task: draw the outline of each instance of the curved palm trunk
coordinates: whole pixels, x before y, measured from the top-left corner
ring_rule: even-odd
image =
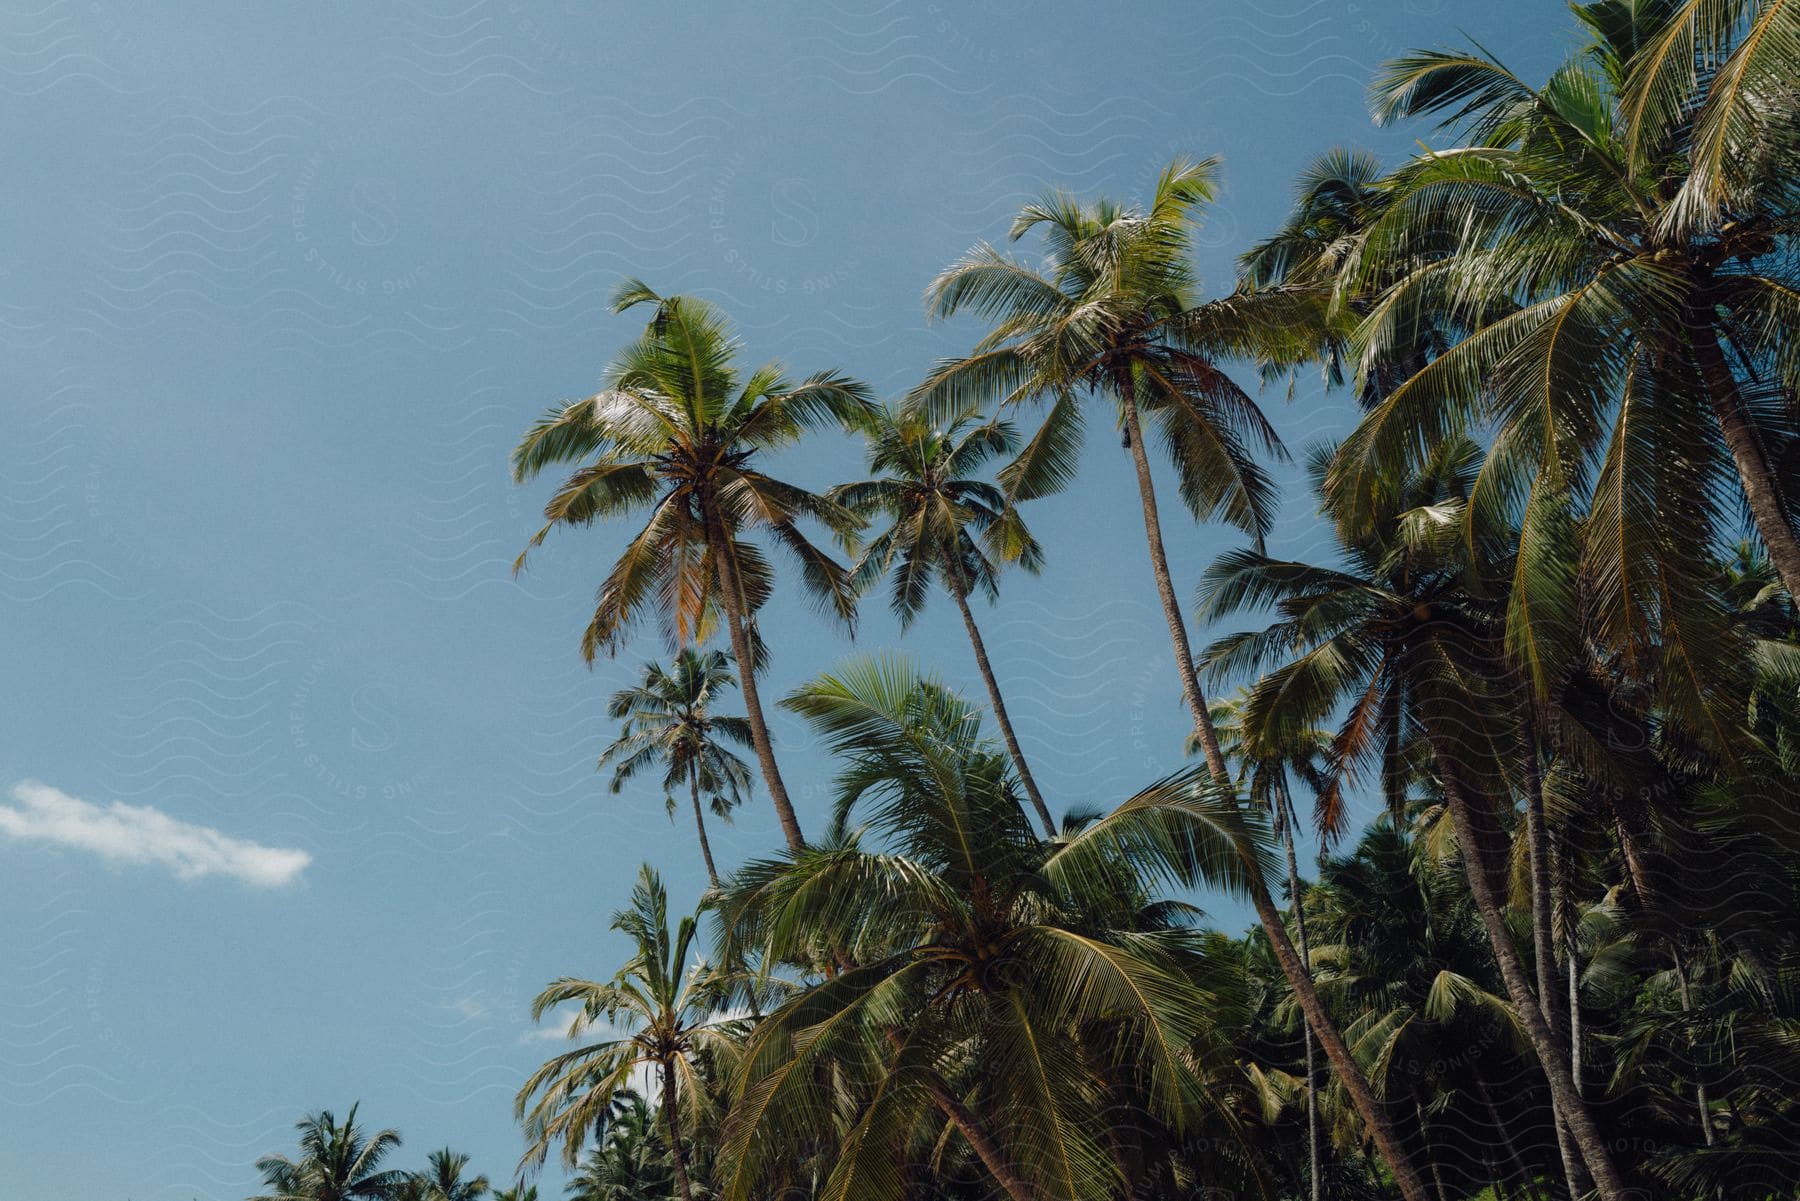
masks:
[[[720,884],[704,823],[703,812],[700,796],[698,770],[696,766],[690,770],[691,798],[700,848],[712,888],[717,889]]]
[[[1494,851],[1504,837],[1493,816],[1471,803],[1454,750],[1443,743],[1440,731],[1428,729],[1433,754],[1449,805],[1466,876],[1513,1007],[1547,1079],[1556,1110],[1566,1124],[1603,1201],[1624,1201],[1630,1193],[1584,1100],[1575,1089],[1567,1055],[1559,1045],[1533,992],[1523,963],[1503,919],[1504,901]]]
[[[938,1109],[965,1139],[985,1167],[1012,1201],[1036,1201],[1036,1190],[1014,1170],[1000,1149],[987,1134],[972,1111],[945,1088],[934,1082],[929,1082],[927,1086]]]
[[[665,1062],[661,1065],[662,1087],[662,1103],[669,1134],[672,1168],[681,1201],[693,1201],[693,1192],[686,1165],[686,1159],[680,1127],[679,1110],[676,1095],[676,1080],[672,1063]]]
[[[1250,900],[1270,938],[1276,957],[1314,1034],[1393,1176],[1394,1182],[1406,1201],[1429,1201],[1430,1196],[1396,1128],[1385,1113],[1322,1002],[1265,887],[1253,887]]]
[[[1160,525],[1160,519],[1132,381],[1128,376],[1120,383],[1119,394],[1138,486],[1147,541],[1160,600],[1171,638],[1185,701],[1191,711],[1208,765],[1215,778],[1224,779],[1229,775],[1197,676],[1191,646],[1173,586]]]
[[[805,841],[775,759],[757,688],[754,660],[745,626],[743,599],[735,564],[727,545],[723,524],[709,506],[705,516],[707,537],[719,583],[719,590],[726,613],[728,628],[754,750],[789,849],[796,852],[804,849]]]
[[[1039,790],[1018,742],[985,649],[985,645],[966,597],[966,590],[959,578],[953,577],[951,591],[955,599],[972,646],[979,671],[987,688],[991,705],[1009,753],[1018,770],[1021,782],[1049,837],[1054,838],[1057,832],[1053,818]]]
[[[1251,899],[1260,921],[1269,936],[1278,961],[1313,1032],[1388,1167],[1405,1201],[1429,1201],[1429,1193],[1393,1124],[1379,1106],[1371,1088],[1327,1012],[1267,890],[1259,881],[1251,890]],[[1128,377],[1120,384],[1119,395],[1136,474],[1153,571],[1170,634],[1184,697],[1191,712],[1213,780],[1220,785],[1229,785],[1229,775],[1197,676],[1191,648],[1167,562],[1153,484],[1132,382]]]
[[[1755,526],[1789,595],[1800,597],[1800,541],[1787,515],[1779,484],[1761,440],[1749,418],[1735,377],[1713,330],[1700,322],[1705,318],[1695,312],[1692,340],[1696,359],[1706,385],[1714,415],[1735,464]]]

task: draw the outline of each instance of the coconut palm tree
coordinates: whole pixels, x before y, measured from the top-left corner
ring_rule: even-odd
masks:
[[[749,1197],[835,1113],[844,1123],[824,1198],[898,1198],[920,1156],[952,1154],[935,1169],[955,1176],[965,1162],[1014,1200],[1133,1194],[1111,1132],[1134,1121],[1113,1089],[1132,1080],[1144,1119],[1189,1128],[1209,1115],[1227,1139],[1235,1126],[1215,1087],[1210,1046],[1228,1000],[1224,974],[1211,972],[1184,906],[1156,900],[1137,861],[1150,849],[1193,860],[1221,882],[1243,881],[1247,872],[1245,815],[1229,798],[1215,799],[1201,769],[1155,786],[1104,821],[1074,820],[1054,843],[1034,837],[1003,753],[981,737],[979,714],[954,694],[896,659],[852,662],[787,698],[844,759],[832,844],[746,867],[726,890],[718,911],[725,932],[764,945],[767,959],[808,953],[819,936],[836,949],[839,967],[760,1022],[744,1050],[739,1104],[727,1124],[725,1197]]]
[[[1721,657],[1704,650],[1721,620],[1707,585],[1712,551],[1747,511],[1789,589],[1800,581],[1795,499],[1783,477],[1792,470],[1800,367],[1786,336],[1800,313],[1800,276],[1793,251],[1800,204],[1792,130],[1800,105],[1791,82],[1800,64],[1791,3],[1580,4],[1590,46],[1535,88],[1481,52],[1417,52],[1388,64],[1372,90],[1378,121],[1434,114],[1469,144],[1423,153],[1388,180],[1392,200],[1359,241],[1340,278],[1342,293],[1381,292],[1352,339],[1361,370],[1385,365],[1426,319],[1465,334],[1383,397],[1347,441],[1330,483],[1334,496],[1355,496],[1381,477],[1417,464],[1446,435],[1485,426],[1491,447],[1476,500],[1515,510],[1520,543],[1509,591],[1508,641],[1539,696],[1549,696],[1579,639],[1594,636],[1641,660],[1657,641],[1668,660],[1664,687],[1683,693],[1672,714],[1704,730],[1728,724],[1738,699],[1712,679]],[[1368,504],[1340,504],[1340,520],[1368,521]]]
[[[979,588],[991,601],[996,598],[1000,565],[1014,561],[1034,573],[1041,566],[1041,550],[1018,514],[997,488],[973,477],[991,458],[1017,450],[1017,439],[1010,422],[983,422],[973,409],[936,423],[922,412],[884,410],[873,417],[868,428],[870,479],[833,488],[827,496],[866,518],[882,517],[886,525],[864,542],[853,571],[859,588],[869,588],[884,578],[891,578],[891,606],[905,628],[922,610],[933,578],[955,599],[1000,731],[1022,784],[1048,835],[1054,838],[1057,828],[1021,749],[968,599]]]
[[[521,1183],[509,1188],[495,1190],[492,1195],[493,1201],[538,1201],[538,1187],[534,1184],[525,1184]]]
[[[270,1154],[256,1161],[266,1191],[250,1201],[392,1201],[408,1178],[407,1172],[381,1168],[381,1162],[402,1142],[398,1132],[389,1128],[369,1133],[356,1124],[358,1106],[353,1104],[340,1124],[330,1110],[308,1115],[295,1124],[300,1134],[298,1158]]]
[[[660,1201],[672,1195],[673,1185],[668,1149],[656,1128],[655,1114],[647,1101],[634,1090],[622,1090],[615,1098],[597,1145],[568,1184],[567,1201]]]
[[[1271,292],[1200,303],[1190,260],[1192,227],[1202,207],[1216,195],[1217,160],[1176,159],[1162,172],[1146,209],[1101,199],[1086,205],[1058,190],[1021,209],[1010,230],[1011,241],[1041,230],[1048,256],[1041,271],[984,243],[942,272],[926,290],[927,311],[938,320],[968,311],[993,325],[969,356],[939,362],[909,399],[940,420],[992,401],[1007,406],[1048,400],[1046,420],[1000,477],[1010,501],[1054,494],[1073,479],[1085,423],[1086,399],[1103,397],[1132,458],[1155,581],[1172,640],[1183,693],[1213,772],[1222,780],[1226,773],[1199,684],[1168,565],[1143,425],[1154,423],[1176,471],[1179,494],[1196,519],[1222,518],[1260,541],[1273,521],[1276,489],[1252,450],[1281,455],[1281,442],[1255,403],[1217,364],[1221,356],[1306,357],[1317,318],[1316,291]]]
[[[715,815],[727,819],[751,784],[748,766],[722,744],[751,745],[749,724],[744,718],[713,713],[712,705],[717,696],[736,682],[729,657],[722,651],[684,647],[669,670],[654,662],[646,665],[640,684],[615,692],[608,703],[608,716],[622,722],[619,737],[600,755],[599,768],[613,767],[610,788],[615,795],[642,770],[659,766],[664,768],[662,784],[671,816],[675,808],[677,791],[685,788],[691,801],[702,857],[712,886],[720,884],[705,827],[702,796],[709,798]]]
[[[469,1155],[454,1152],[447,1147],[430,1153],[427,1170],[415,1175],[419,1201],[478,1201],[489,1193],[489,1178],[479,1175],[465,1180],[463,1174],[470,1160]]]
[[[796,558],[806,588],[846,624],[854,619],[855,594],[846,571],[803,534],[799,522],[813,518],[841,537],[855,532],[857,519],[840,505],[763,473],[758,464],[768,451],[791,444],[810,429],[858,425],[873,407],[867,387],[836,372],[821,372],[792,383],[774,363],[745,372],[738,364],[739,345],[724,317],[704,300],[660,296],[638,280],[626,280],[611,298],[614,313],[649,304],[654,315],[640,336],[616,355],[595,395],[552,409],[530,429],[511,454],[515,479],[527,481],[551,466],[577,465],[545,507],[547,523],[531,541],[538,546],[552,529],[648,511],[648,521],[630,542],[599,589],[595,612],[581,642],[584,658],[615,653],[630,630],[647,614],[658,616],[672,644],[703,641],[722,612],[737,665],[754,749],[789,846],[805,842],[776,762],[756,683],[760,653],[754,618],[771,591],[770,563],[747,535],[761,530]]]
[[[1322,312],[1317,288],[1273,289],[1200,303],[1189,258],[1192,221],[1215,192],[1216,160],[1176,160],[1162,172],[1148,207],[1140,210],[1103,199],[1086,206],[1058,191],[1021,210],[1010,231],[1013,240],[1042,229],[1049,255],[1042,272],[984,243],[941,274],[927,290],[927,310],[941,319],[967,310],[994,323],[972,354],[940,363],[912,394],[911,403],[940,418],[993,400],[1005,405],[1048,400],[1046,420],[999,478],[1013,503],[1053,493],[1072,480],[1084,422],[1083,398],[1108,397],[1132,458],[1155,583],[1167,623],[1184,697],[1215,785],[1230,778],[1200,685],[1167,559],[1144,433],[1145,416],[1155,422],[1176,470],[1179,493],[1196,518],[1222,517],[1260,541],[1274,518],[1275,486],[1251,453],[1253,445],[1279,455],[1281,442],[1254,402],[1217,364],[1225,356],[1256,358],[1272,366],[1303,361],[1315,355]],[[1254,887],[1249,894],[1303,1010],[1409,1201],[1424,1201],[1425,1188],[1316,995],[1271,898]]]
[[[1443,788],[1469,884],[1512,1003],[1545,1074],[1557,1109],[1604,1197],[1623,1197],[1624,1181],[1584,1098],[1574,1086],[1566,1047],[1555,1037],[1507,926],[1505,869],[1511,851],[1502,818],[1512,813],[1512,790],[1523,789],[1517,690],[1504,653],[1499,607],[1485,578],[1494,574],[1497,552],[1492,536],[1478,536],[1474,554],[1465,535],[1468,488],[1481,452],[1467,439],[1450,439],[1415,478],[1386,482],[1376,499],[1382,516],[1362,539],[1342,547],[1350,565],[1343,570],[1274,559],[1254,551],[1228,552],[1210,567],[1199,591],[1202,614],[1215,618],[1272,605],[1281,618],[1269,627],[1228,636],[1214,644],[1208,662],[1219,671],[1256,671],[1280,661],[1249,689],[1245,719],[1274,736],[1311,727],[1343,708],[1342,723],[1333,743],[1328,786],[1377,765],[1391,809],[1404,803],[1408,748],[1422,749]],[[1339,457],[1327,446],[1312,458],[1313,479],[1321,486]]]
[[[702,1062],[710,1058],[728,1064],[733,1058],[740,1024],[717,1016],[721,988],[710,973],[688,962],[697,930],[697,916],[685,916],[671,930],[667,894],[658,873],[645,864],[632,891],[630,905],[614,914],[612,927],[631,938],[637,950],[612,979],[605,982],[563,977],[545,988],[533,1002],[533,1020],[566,1003],[578,1006],[569,1033],[576,1038],[598,1027],[606,1036],[550,1059],[530,1076],[516,1097],[516,1112],[522,1120],[529,1145],[523,1164],[541,1165],[553,1143],[561,1143],[564,1163],[575,1168],[585,1141],[639,1074],[652,1073],[659,1091],[673,1175],[681,1201],[694,1201],[683,1132],[710,1104],[701,1079]]]

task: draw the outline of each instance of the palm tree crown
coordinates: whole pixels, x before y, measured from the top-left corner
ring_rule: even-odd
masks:
[[[654,662],[646,665],[641,683],[614,693],[608,704],[608,716],[621,721],[620,735],[599,757],[600,768],[613,767],[609,788],[616,794],[639,772],[659,766],[663,768],[662,786],[672,815],[678,792],[687,791],[693,808],[703,859],[713,885],[719,883],[701,809],[701,797],[709,798],[714,815],[727,818],[751,786],[749,767],[722,744],[729,742],[746,747],[752,740],[747,719],[714,713],[712,705],[717,696],[737,683],[728,656],[722,651],[686,647],[679,652],[669,670]]]
[[[300,1133],[299,1158],[271,1154],[257,1161],[266,1191],[251,1201],[391,1201],[409,1177],[404,1171],[383,1169],[380,1164],[401,1142],[399,1133],[391,1128],[369,1133],[356,1124],[358,1105],[352,1105],[341,1124],[329,1110],[308,1115],[295,1124]]]
[[[524,481],[553,466],[579,464],[544,508],[547,522],[531,542],[536,546],[554,529],[648,510],[648,521],[630,541],[602,585],[581,646],[585,658],[614,653],[636,622],[653,612],[672,644],[704,640],[722,608],[740,670],[753,743],[790,846],[803,840],[776,763],[756,690],[754,666],[761,658],[753,617],[771,593],[770,564],[746,534],[764,530],[797,560],[807,591],[844,622],[853,621],[856,597],[847,572],[803,534],[799,522],[815,518],[841,537],[852,534],[860,522],[843,506],[762,472],[759,457],[821,426],[849,427],[864,421],[873,404],[865,386],[836,372],[820,372],[794,384],[772,363],[745,373],[736,364],[740,347],[721,313],[692,297],[662,297],[635,279],[624,282],[611,300],[615,313],[648,303],[655,313],[641,335],[614,358],[599,393],[552,410],[531,428],[512,453],[515,477]]]
[[[831,497],[865,517],[881,516],[887,524],[863,545],[854,571],[859,588],[869,588],[887,576],[892,582],[892,607],[905,627],[923,607],[934,577],[953,598],[962,617],[998,723],[1024,787],[1048,834],[1055,835],[1055,824],[1023,754],[968,599],[977,588],[994,600],[1001,564],[1013,561],[1035,573],[1041,565],[1041,550],[1017,511],[995,486],[971,477],[991,458],[1016,449],[1016,438],[1009,422],[982,422],[974,411],[961,412],[940,426],[920,410],[882,411],[869,424],[869,468],[882,475],[832,489]]]
[[[644,1072],[655,1074],[669,1134],[674,1173],[684,1201],[691,1201],[682,1139],[683,1115],[697,1118],[709,1102],[698,1072],[703,1059],[731,1062],[736,1023],[716,1016],[724,992],[714,975],[688,963],[698,927],[695,916],[685,916],[671,930],[666,889],[657,873],[646,864],[641,870],[628,907],[614,914],[612,926],[634,941],[636,952],[609,982],[562,978],[545,988],[533,1002],[533,1020],[566,1003],[578,1006],[570,1031],[572,1038],[597,1027],[612,1035],[551,1058],[528,1078],[515,1101],[529,1140],[526,1163],[541,1164],[553,1143],[561,1143],[564,1162],[572,1168],[578,1164],[583,1144],[622,1093]]]

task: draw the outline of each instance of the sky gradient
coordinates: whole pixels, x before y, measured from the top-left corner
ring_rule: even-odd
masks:
[[[668,820],[651,781],[612,798],[592,765],[609,736],[603,698],[663,649],[650,634],[617,660],[584,669],[576,642],[620,529],[555,536],[518,581],[508,575],[549,487],[514,488],[504,458],[525,425],[549,404],[591,392],[606,358],[642,321],[606,315],[603,298],[622,274],[719,302],[739,325],[749,361],[852,372],[891,397],[977,336],[971,325],[926,326],[919,296],[927,280],[1046,185],[1136,197],[1173,154],[1224,156],[1226,191],[1198,236],[1209,286],[1228,288],[1233,257],[1280,219],[1295,171],[1334,143],[1402,155],[1427,131],[1371,129],[1362,94],[1376,64],[1403,49],[1476,39],[1535,79],[1569,47],[1567,11],[1557,2],[1049,3],[624,4],[601,0],[265,3],[14,0],[0,9],[8,251],[0,264],[0,588],[9,618],[0,627],[0,1036],[0,1175],[10,1201],[229,1201],[256,1189],[255,1157],[284,1149],[302,1112],[362,1102],[365,1120],[403,1131],[402,1167],[449,1143],[504,1180],[522,1148],[509,1105],[522,1076],[556,1045],[528,1024],[528,999],[555,975],[610,975],[622,945],[605,927],[641,860],[658,863],[684,905],[705,881],[688,825]],[[1053,809],[1107,804],[1180,765],[1186,723],[1151,582],[1127,460],[1113,431],[1093,422],[1078,493],[1036,504],[1029,515],[1049,557],[1041,577],[1008,579],[1000,608],[978,612],[1022,739]],[[765,619],[772,698],[859,648],[896,646],[980,695],[955,609],[937,601],[902,642],[879,600],[868,606],[854,645],[783,588]],[[1293,450],[1348,427],[1350,406],[1307,381],[1264,398]],[[782,714],[775,740],[804,825],[821,829],[831,765]],[[1171,560],[1183,594],[1234,534],[1189,523],[1165,485]],[[713,843],[725,865],[777,847],[780,832],[761,790]],[[782,458],[780,473],[822,487],[861,471],[851,443],[825,437]],[[1277,554],[1327,553],[1291,470]],[[1201,897],[1222,923],[1245,920],[1228,902]]]

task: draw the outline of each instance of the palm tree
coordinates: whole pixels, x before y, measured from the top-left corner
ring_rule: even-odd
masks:
[[[295,1124],[300,1133],[299,1158],[276,1155],[265,1156],[256,1162],[266,1191],[250,1201],[388,1201],[396,1196],[409,1175],[402,1171],[381,1169],[381,1161],[402,1143],[399,1133],[391,1128],[369,1133],[356,1125],[357,1105],[353,1104],[341,1124],[329,1110],[308,1115]]]
[[[722,744],[727,741],[743,746],[753,741],[745,718],[714,714],[710,706],[716,696],[736,683],[729,659],[723,651],[685,647],[677,654],[671,671],[654,662],[646,665],[641,683],[614,693],[608,704],[608,716],[622,721],[620,735],[600,756],[599,767],[614,766],[609,788],[616,795],[641,769],[663,766],[663,790],[672,816],[677,790],[685,786],[690,796],[701,852],[711,884],[716,888],[719,882],[705,827],[701,796],[709,797],[716,816],[727,817],[751,785],[748,766]]]
[[[495,1190],[492,1195],[493,1201],[538,1201],[538,1187],[534,1184],[529,1185],[520,1183],[510,1188]]]
[[[1024,788],[1048,835],[1054,838],[1057,828],[1022,752],[969,603],[969,595],[978,588],[993,601],[1001,562],[1013,560],[1034,573],[1041,565],[1041,549],[998,489],[972,477],[991,457],[1016,451],[1016,438],[1009,422],[981,422],[977,411],[964,411],[939,424],[920,412],[883,410],[869,424],[869,469],[878,477],[833,488],[827,496],[868,519],[880,515],[888,524],[865,542],[853,571],[860,589],[891,576],[893,609],[905,628],[921,612],[934,577],[956,602],[1001,733]]]
[[[839,1145],[822,1198],[897,1198],[920,1155],[934,1156],[940,1177],[975,1168],[1014,1201],[1136,1194],[1113,1133],[1149,1121],[1189,1128],[1210,1112],[1230,1139],[1235,1126],[1212,1080],[1214,1039],[1228,983],[1209,967],[1185,906],[1155,900],[1137,860],[1149,851],[1192,856],[1223,883],[1245,878],[1243,815],[1230,803],[1213,801],[1195,771],[1153,787],[1104,822],[1073,820],[1064,838],[1040,841],[1020,806],[1006,756],[981,737],[978,710],[897,660],[858,661],[803,688],[783,703],[803,714],[846,762],[839,779],[837,828],[828,844],[746,867],[727,888],[718,912],[726,936],[761,943],[766,960],[809,955],[816,938],[836,948],[837,968],[759,1023],[744,1050],[737,1107],[727,1123],[728,1198],[750,1197],[781,1169],[784,1152],[805,1144],[841,1114]],[[1194,818],[1175,833],[1171,814],[1185,805]]]
[[[648,303],[655,311],[643,334],[613,358],[600,393],[551,410],[530,429],[511,454],[515,479],[529,480],[550,466],[579,464],[544,508],[547,523],[531,541],[535,547],[557,526],[580,525],[648,509],[650,518],[630,542],[599,589],[595,613],[581,641],[584,658],[615,653],[628,632],[648,612],[655,612],[674,645],[703,641],[722,610],[742,686],[754,750],[789,847],[805,843],[777,765],[755,682],[761,652],[753,618],[772,590],[769,563],[747,534],[762,529],[797,559],[806,588],[847,624],[854,618],[855,592],[846,572],[802,533],[797,522],[812,517],[843,537],[859,524],[849,511],[804,489],[768,476],[758,468],[759,453],[790,444],[811,428],[859,424],[873,407],[866,386],[834,372],[820,372],[792,384],[774,363],[743,373],[736,362],[740,346],[715,308],[693,297],[661,297],[639,281],[626,280],[611,298],[615,313]]]
[[[1520,546],[1510,590],[1509,641],[1540,696],[1547,696],[1577,639],[1592,633],[1641,659],[1659,628],[1681,628],[1662,645],[1674,668],[1664,686],[1685,688],[1685,719],[1709,728],[1736,704],[1710,681],[1718,657],[1701,648],[1719,619],[1706,586],[1711,551],[1745,504],[1784,581],[1800,585],[1795,497],[1787,494],[1800,367],[1785,339],[1800,309],[1793,240],[1800,208],[1791,131],[1800,103],[1791,84],[1800,67],[1792,3],[1687,2],[1577,5],[1590,46],[1536,89],[1481,52],[1415,52],[1388,65],[1373,89],[1377,120],[1436,113],[1471,144],[1422,154],[1388,181],[1393,196],[1348,260],[1339,287],[1347,294],[1382,289],[1353,339],[1362,369],[1391,361],[1393,348],[1428,319],[1467,333],[1381,399],[1348,441],[1330,484],[1335,495],[1355,496],[1379,476],[1417,464],[1443,436],[1482,424],[1492,428],[1478,500],[1518,508]],[[1366,521],[1367,505],[1345,504],[1341,519]],[[1581,613],[1601,614],[1597,630],[1582,630]]]
[[[569,1183],[567,1201],[661,1201],[671,1195],[673,1184],[667,1148],[655,1127],[655,1116],[649,1104],[637,1091],[623,1090],[616,1096],[597,1146]]]
[[[1310,727],[1347,705],[1333,746],[1328,784],[1378,765],[1391,810],[1403,806],[1409,745],[1423,746],[1444,790],[1469,884],[1511,1000],[1549,1083],[1554,1103],[1605,1198],[1620,1198],[1626,1187],[1587,1105],[1573,1084],[1567,1052],[1552,1032],[1505,922],[1507,836],[1499,814],[1510,814],[1522,740],[1512,676],[1506,666],[1496,604],[1483,599],[1495,552],[1491,537],[1478,537],[1473,561],[1465,535],[1467,499],[1480,451],[1467,439],[1450,439],[1415,478],[1385,483],[1366,535],[1343,548],[1351,568],[1342,570],[1278,560],[1254,551],[1229,552],[1211,566],[1200,590],[1202,613],[1213,618],[1272,605],[1282,618],[1270,627],[1227,636],[1213,645],[1208,661],[1220,671],[1255,670],[1285,658],[1249,689],[1245,719],[1276,736]],[[1340,455],[1325,447],[1312,458],[1314,481],[1321,485]]]
[[[1086,206],[1059,190],[1022,209],[1010,229],[1011,241],[1042,229],[1048,255],[1042,271],[983,243],[939,275],[926,290],[927,312],[940,320],[968,310],[994,324],[969,356],[940,362],[910,399],[940,419],[986,404],[1050,400],[1046,420],[1000,477],[1010,501],[1026,500],[1060,491],[1073,477],[1084,424],[1083,395],[1109,397],[1133,461],[1153,570],[1188,707],[1214,775],[1227,777],[1197,678],[1168,565],[1143,426],[1153,420],[1170,453],[1182,499],[1197,519],[1222,518],[1260,541],[1274,520],[1275,488],[1250,448],[1281,455],[1281,442],[1256,405],[1216,364],[1221,355],[1282,357],[1284,335],[1314,325],[1314,293],[1270,292],[1199,303],[1190,262],[1191,225],[1216,192],[1217,161],[1177,159],[1162,172],[1147,210],[1100,199]],[[1311,345],[1294,338],[1295,356],[1308,354]]]
[[[1321,315],[1317,288],[1274,289],[1199,304],[1188,259],[1193,216],[1215,193],[1216,160],[1174,161],[1162,173],[1147,210],[1131,209],[1103,199],[1086,206],[1058,191],[1023,209],[1010,230],[1014,241],[1041,227],[1050,254],[1043,272],[983,244],[941,274],[927,290],[927,309],[938,318],[968,310],[995,323],[970,356],[940,363],[912,395],[912,404],[941,417],[996,399],[1004,405],[1048,399],[1046,420],[1000,477],[1011,502],[1056,492],[1072,479],[1084,423],[1080,394],[1110,396],[1132,457],[1153,571],[1188,709],[1215,785],[1230,781],[1199,681],[1167,560],[1143,428],[1145,414],[1155,420],[1175,466],[1182,498],[1196,518],[1222,517],[1260,541],[1274,518],[1275,486],[1250,453],[1251,443],[1281,454],[1281,442],[1252,399],[1217,366],[1218,358],[1237,354],[1277,365],[1305,360],[1316,353]],[[1425,1188],[1321,1004],[1273,903],[1258,887],[1249,894],[1307,1018],[1409,1201],[1424,1201]]]
[[[430,1153],[427,1171],[416,1175],[415,1179],[419,1187],[418,1194],[420,1201],[477,1201],[489,1193],[489,1182],[487,1177],[479,1175],[467,1180],[462,1177],[470,1159],[469,1155],[457,1153],[447,1147]]]
[[[674,1178],[681,1201],[694,1201],[684,1145],[685,1119],[699,1118],[709,1102],[700,1075],[703,1060],[732,1061],[739,1024],[715,1016],[720,989],[712,975],[689,965],[698,917],[686,916],[671,931],[666,890],[654,869],[643,865],[628,907],[615,913],[611,926],[634,940],[635,953],[609,982],[564,977],[547,986],[533,1002],[533,1020],[565,1002],[580,1006],[569,1032],[573,1038],[598,1025],[611,1036],[553,1057],[532,1074],[518,1093],[516,1107],[530,1145],[523,1163],[541,1165],[553,1143],[561,1142],[565,1164],[576,1167],[584,1141],[641,1072],[653,1073],[660,1096]]]

